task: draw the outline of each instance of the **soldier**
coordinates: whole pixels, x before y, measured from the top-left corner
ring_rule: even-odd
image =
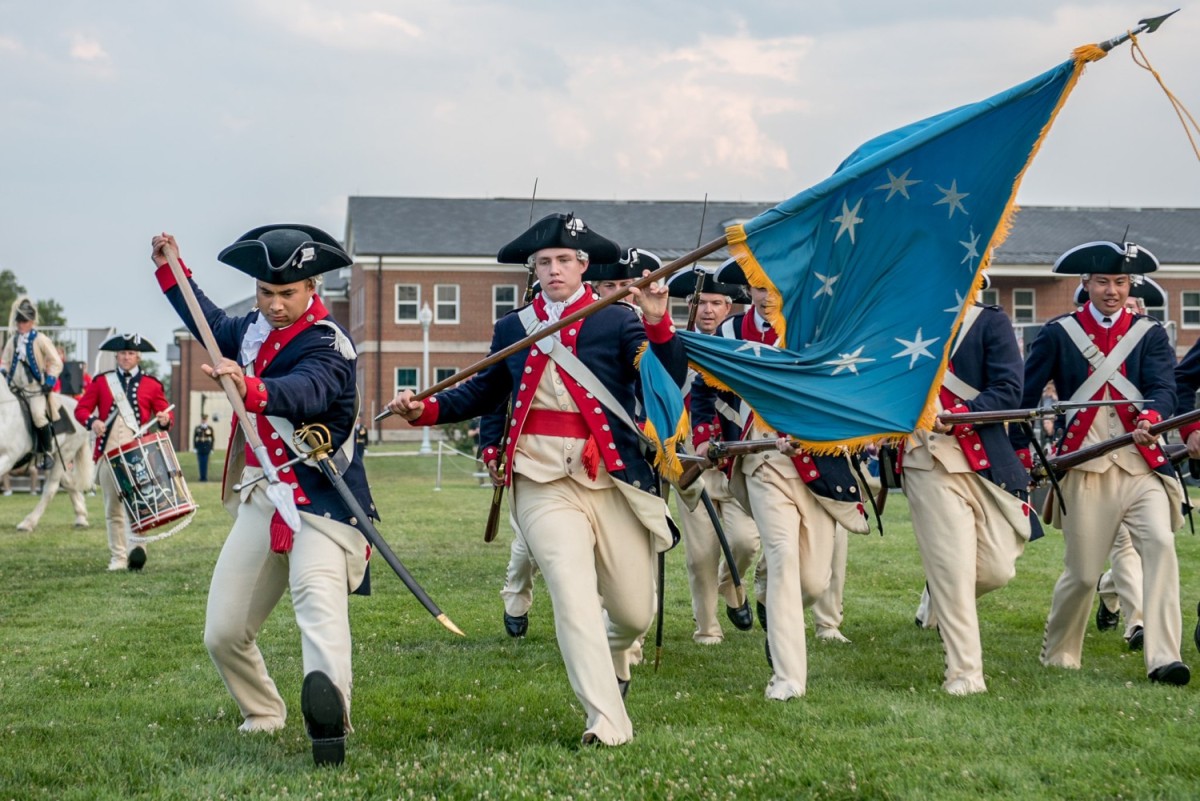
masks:
[[[976,602],[977,597],[1006,585],[1015,574],[1015,563],[1028,539],[1042,535],[1039,523],[1027,504],[1029,475],[1009,446],[1004,424],[947,426],[938,421],[932,431],[918,431],[909,437],[901,459],[904,491],[909,500],[914,531],[924,567],[930,610],[922,617],[927,627],[937,626],[945,653],[944,690],[952,696],[986,692]],[[970,305],[959,329],[938,397],[938,412],[977,412],[1016,408],[1021,399],[1023,364],[1011,323],[999,306]]]
[[[200,482],[206,482],[207,478],[209,458],[214,446],[214,433],[212,427],[208,422],[208,414],[202,414],[200,424],[195,428],[193,436],[193,449],[196,455]]]
[[[1179,364],[1175,374],[1177,385],[1177,406],[1175,414],[1185,414],[1195,410],[1197,392],[1200,388],[1200,340],[1188,350]],[[1188,456],[1193,460],[1200,459],[1200,424],[1191,424],[1180,428],[1179,433],[1188,450]],[[1199,619],[1193,633],[1195,645],[1200,651],[1200,621]],[[1200,616],[1200,603],[1196,612]]]
[[[1181,620],[1178,567],[1173,533],[1182,523],[1182,490],[1161,448],[1147,429],[1176,410],[1175,358],[1165,331],[1156,320],[1124,310],[1132,279],[1158,268],[1154,255],[1132,243],[1090,242],[1068,250],[1055,263],[1056,274],[1079,274],[1089,299],[1080,310],[1051,320],[1039,331],[1026,360],[1023,405],[1033,406],[1047,381],[1053,379],[1061,397],[1069,401],[1129,400],[1116,406],[1090,407],[1068,413],[1059,453],[1068,453],[1131,431],[1134,444],[1071,469],[1061,482],[1066,514],[1055,508],[1052,523],[1061,523],[1065,541],[1064,570],[1055,587],[1041,654],[1043,665],[1080,669],[1083,640],[1097,583],[1122,523],[1127,526],[1143,562],[1144,661],[1150,681],[1184,686],[1190,679],[1190,669],[1180,660]],[[1011,432],[1012,443],[1028,461],[1028,436],[1015,426]]]
[[[115,335],[101,344],[100,350],[115,353],[117,369],[97,375],[81,396],[75,411],[75,417],[96,435],[93,460],[100,463],[98,481],[103,492],[108,543],[110,550],[109,571],[129,570],[138,571],[144,567],[147,557],[145,548],[140,544],[128,550],[128,538],[132,532],[112,468],[102,454],[134,441],[138,430],[154,421],[163,430],[168,430],[174,420],[162,384],[155,378],[144,373],[139,366],[142,352],[155,352],[155,346],[136,333]]]
[[[622,699],[630,681],[631,648],[652,622],[655,552],[669,548],[673,539],[655,473],[641,452],[634,415],[637,354],[647,343],[680,384],[686,373],[685,357],[668,313],[665,286],[630,290],[644,314],[643,321],[625,304],[613,304],[481,372],[470,380],[419,403],[410,391],[401,392],[387,407],[418,426],[457,421],[492,412],[514,394],[514,415],[505,441],[514,519],[546,581],[554,609],[557,637],[571,684],[588,717],[582,743],[616,745],[632,740],[633,728]],[[499,263],[523,263],[535,270],[542,289],[532,303],[496,322],[492,348],[493,352],[596,301],[582,280],[589,261],[615,262],[619,246],[594,232],[573,215],[550,214],[498,252]]]
[[[24,398],[28,405],[34,429],[35,468],[48,471],[52,466],[54,442],[53,423],[59,412],[57,396],[51,393],[63,369],[63,362],[53,341],[36,329],[38,314],[36,307],[28,297],[22,297],[14,301],[10,314],[9,329],[16,333],[7,340],[0,356],[0,372],[7,381],[14,395]]]
[[[840,623],[840,580],[835,583],[835,567],[841,560],[837,553],[840,528],[865,534],[869,529],[859,487],[846,456],[815,455],[791,446],[785,434],[772,431],[751,413],[743,430],[743,438],[758,439],[777,437],[778,449],[738,457],[731,469],[731,491],[751,513],[758,529],[767,570],[766,602],[757,604],[760,620],[768,634],[766,653],[773,672],[765,691],[767,699],[784,700],[805,695],[807,683],[807,654],[803,610],[825,599],[833,608],[828,617],[817,619],[817,637],[844,641],[837,627]],[[751,311],[727,319],[718,329],[723,336],[772,345],[778,336],[766,318],[770,290],[750,285]],[[692,390],[693,437],[698,455],[707,454],[717,399],[740,405],[740,398],[697,381]],[[718,280],[731,283],[732,264],[717,272]]]
[[[350,461],[342,471],[346,484],[364,509],[376,518],[361,460],[353,459],[353,428],[356,417],[355,348],[344,330],[331,319],[317,291],[319,274],[351,264],[351,259],[327,233],[308,225],[284,224],[254,228],[220,253],[217,259],[256,279],[257,310],[244,317],[229,317],[191,284],[224,358],[201,368],[215,379],[231,376],[282,480],[289,483],[302,525],[295,535],[276,510],[262,481],[246,485],[262,474],[262,467],[237,426],[227,452],[223,501],[236,518],[214,568],[206,615],[205,646],[243,716],[240,732],[271,732],[285,726],[287,706],[269,675],[256,640],[259,630],[286,590],[289,594],[302,641],[303,671],[301,706],[316,765],[343,763],[346,733],[350,731],[351,657],[348,594],[364,584],[369,548],[339,494],[316,467],[304,463],[282,468],[291,457],[291,431],[309,422],[326,426],[341,457]],[[165,234],[153,238],[152,253],[160,286],[194,336],[200,336],[168,264],[168,254],[179,254],[174,238]],[[236,495],[230,489],[240,479],[243,489]]]
[[[533,603],[533,583],[537,570],[537,566],[524,539],[514,523],[510,521],[515,533],[510,548],[510,559],[506,569],[506,581],[500,593],[504,604],[503,620],[506,634],[514,638],[524,637],[528,630],[528,615]],[[583,277],[584,282],[590,284],[596,299],[603,299],[615,294],[634,282],[645,268],[653,272],[662,266],[660,259],[652,253],[634,248],[623,250],[620,260],[607,264],[589,263]],[[499,448],[507,415],[501,410],[482,417],[480,427],[480,459],[485,465],[498,465]],[[489,468],[493,483],[498,485],[503,479],[495,466]],[[641,661],[635,651],[635,661]]]
[[[356,423],[355,430],[355,446],[357,454],[360,458],[366,455],[368,450],[368,430],[359,417]]]
[[[682,492],[677,494],[695,626],[693,641],[706,646],[723,642],[723,634],[717,613],[717,597],[724,598],[726,615],[736,628],[744,631],[752,628],[753,620],[748,598],[739,599],[730,568],[725,562],[714,525],[705,506],[698,502],[690,509]],[[725,472],[714,467],[704,471],[700,479],[716,510],[734,558],[738,579],[747,574],[759,551],[759,534],[751,517],[729,490],[729,479]],[[706,274],[699,295],[694,297],[698,274],[690,269],[673,275],[667,284],[672,295],[685,298],[696,306],[695,327],[700,333],[714,335],[730,313],[734,302],[748,302],[742,286],[718,283]],[[703,427],[697,428],[693,410],[693,430],[720,432],[721,439],[732,440],[740,438],[743,422],[740,411],[725,401],[714,402],[714,414]],[[699,379],[696,371],[690,371],[684,388],[686,396]],[[765,561],[760,561],[762,578],[765,582]],[[761,585],[755,595],[764,598]]]

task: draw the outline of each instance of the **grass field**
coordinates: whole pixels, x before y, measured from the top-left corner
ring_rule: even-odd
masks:
[[[100,497],[89,498],[92,528],[74,531],[66,498],[56,499],[36,534],[17,533],[14,527],[33,504],[28,495],[0,499],[0,799],[195,798],[657,798],[897,798],[1195,798],[1200,795],[1200,679],[1184,689],[1148,684],[1141,655],[1128,653],[1120,636],[1089,629],[1081,672],[1044,669],[1036,660],[1052,587],[1061,567],[1062,539],[1055,533],[1029,547],[1010,586],[979,601],[989,694],[958,699],[941,693],[942,653],[936,634],[913,627],[913,613],[923,581],[903,496],[889,499],[886,535],[851,538],[843,645],[811,641],[808,697],[785,703],[765,702],[764,633],[727,630],[724,644],[695,646],[682,552],[669,553],[663,665],[636,667],[628,703],[637,737],[619,749],[579,749],[584,717],[570,690],[555,644],[548,598],[539,585],[527,638],[515,642],[503,634],[499,596],[509,534],[487,546],[480,540],[489,497],[463,461],[447,462],[438,492],[433,458],[370,458],[367,464],[386,535],[407,566],[468,637],[456,638],[431,619],[380,561],[372,568],[375,594],[351,599],[355,668],[354,725],[342,770],[314,770],[299,708],[301,665],[297,630],[286,597],[263,629],[261,643],[271,672],[293,712],[284,731],[271,735],[241,736],[239,711],[216,675],[201,641],[210,573],[229,523],[214,483],[191,485],[202,508],[189,528],[152,548],[145,572],[109,574]],[[1183,584],[1185,660],[1200,668],[1191,633],[1200,586],[1200,540],[1185,530],[1177,538]]]

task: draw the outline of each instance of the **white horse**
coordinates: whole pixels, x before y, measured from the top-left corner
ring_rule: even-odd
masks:
[[[33,511],[16,526],[19,531],[33,531],[61,485],[68,490],[75,512],[75,528],[88,527],[88,515],[83,492],[91,490],[94,479],[94,467],[91,456],[88,431],[77,423],[75,431],[66,435],[57,435],[53,466],[45,476],[41,497]],[[8,473],[16,462],[32,450],[33,444],[19,402],[4,380],[0,379],[0,476]],[[76,401],[67,395],[59,399],[64,412],[74,420]]]

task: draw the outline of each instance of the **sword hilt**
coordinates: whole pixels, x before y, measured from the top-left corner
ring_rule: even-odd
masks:
[[[312,458],[319,460],[328,459],[333,449],[332,435],[328,427],[318,423],[310,423],[302,426],[293,432],[293,441],[297,448],[304,447]]]

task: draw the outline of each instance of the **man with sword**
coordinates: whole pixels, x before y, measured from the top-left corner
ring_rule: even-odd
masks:
[[[504,440],[514,517],[545,580],[554,609],[556,633],[571,685],[587,716],[583,744],[618,746],[633,739],[633,727],[622,698],[630,681],[631,646],[647,631],[654,616],[654,555],[674,542],[654,471],[641,451],[635,413],[636,360],[643,348],[650,348],[679,384],[686,374],[685,356],[668,312],[665,286],[629,289],[645,316],[641,321],[630,307],[616,302],[493,364],[456,387],[417,402],[410,391],[401,392],[387,407],[418,426],[461,420],[495,411],[512,394],[514,415]],[[491,351],[497,352],[597,301],[582,279],[590,261],[616,262],[621,249],[573,215],[553,214],[541,220],[498,252],[499,263],[525,264],[537,274],[542,290],[531,303],[496,322]]]
[[[1023,406],[1034,406],[1047,382],[1053,379],[1062,399],[1073,402],[1119,400],[1128,403],[1069,410],[1058,450],[1061,456],[1128,433],[1134,443],[1074,467],[1060,482],[1065,509],[1055,506],[1051,522],[1062,527],[1065,543],[1064,570],[1055,587],[1040,658],[1044,665],[1079,670],[1083,643],[1096,586],[1121,525],[1127,526],[1143,562],[1144,661],[1150,681],[1182,686],[1190,680],[1190,670],[1180,659],[1182,623],[1174,532],[1182,523],[1182,490],[1166,455],[1149,428],[1174,412],[1176,403],[1175,358],[1164,328],[1154,319],[1126,311],[1124,307],[1133,281],[1158,267],[1156,257],[1136,244],[1100,241],[1081,244],[1060,256],[1054,267],[1056,274],[1078,274],[1089,299],[1082,308],[1047,322],[1034,341],[1025,363]],[[1029,467],[1029,435],[1015,426],[1010,432],[1012,443]]]
[[[331,319],[317,291],[319,274],[351,264],[351,259],[331,236],[309,225],[267,225],[250,231],[220,253],[219,260],[256,279],[257,309],[244,317],[229,317],[187,278],[205,320],[200,325],[214,340],[224,358],[201,368],[215,380],[230,377],[266,449],[253,451],[236,425],[227,454],[222,498],[235,521],[214,568],[206,615],[205,642],[217,670],[241,710],[243,732],[270,732],[284,727],[288,708],[268,673],[257,643],[257,633],[285,591],[289,591],[301,636],[304,674],[301,706],[317,766],[343,762],[345,734],[350,731],[351,657],[348,593],[363,588],[370,548],[356,527],[360,522],[318,467],[292,462],[292,431],[306,424],[324,425],[343,460],[344,485],[370,517],[377,519],[362,463],[354,458],[353,435],[356,418],[355,349],[345,330]],[[169,263],[180,263],[175,238],[164,234],[153,238],[152,257],[160,286],[194,336],[202,336]],[[289,526],[270,496],[259,455],[265,452],[299,512],[299,531]]]
[[[144,373],[139,365],[142,352],[155,352],[154,346],[135,332],[112,336],[100,346],[100,350],[115,353],[117,368],[95,377],[80,398],[75,411],[76,419],[95,434],[94,461],[100,463],[98,478],[104,498],[107,535],[110,552],[109,571],[141,570],[147,561],[146,549],[140,544],[129,550],[130,521],[123,505],[112,468],[103,457],[104,453],[132,442],[154,421],[162,430],[168,429],[174,420],[163,387],[157,379]]]

